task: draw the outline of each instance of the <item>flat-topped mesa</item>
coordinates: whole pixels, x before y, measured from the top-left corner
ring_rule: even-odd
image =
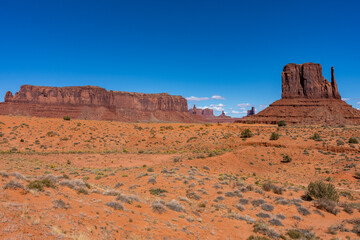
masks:
[[[337,85],[334,74],[334,67],[331,68],[331,83],[327,80],[326,80],[322,74],[322,68],[320,64],[311,63],[297,64],[291,63],[286,65],[283,69],[282,76],[282,98],[285,99],[299,98],[318,99],[328,98],[331,99],[342,99],[338,91]]]
[[[47,87],[27,85],[22,85],[19,92],[14,95],[10,92],[7,92],[5,96],[5,102],[22,103],[64,105],[87,106],[99,106],[127,110],[125,109],[144,111],[170,111],[187,112],[187,100],[180,96],[174,96],[167,93],[153,94],[136,93],[115,91],[107,91],[103,88],[92,86],[66,87]]]

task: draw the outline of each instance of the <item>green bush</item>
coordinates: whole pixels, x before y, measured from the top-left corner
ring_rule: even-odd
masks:
[[[39,191],[44,191],[44,187],[47,187],[56,188],[54,182],[49,179],[41,179],[43,180],[38,180],[32,181],[28,184],[27,188],[30,189],[37,189]]]
[[[357,139],[353,137],[350,137],[349,142],[351,144],[358,144],[359,143]]]
[[[279,134],[274,132],[273,132],[270,137],[270,140],[278,140],[279,138]]]
[[[319,134],[317,133],[313,133],[315,134],[311,137],[309,138],[314,140],[317,141],[321,141],[321,138]]]
[[[88,193],[88,192],[85,188],[81,187],[78,191],[78,192],[76,193],[81,194],[87,195]]]
[[[252,235],[248,238],[246,239],[249,240],[271,240],[269,238],[262,236],[256,236]]]
[[[287,125],[285,121],[283,120],[281,121],[279,121],[278,124],[279,127],[282,127]]]
[[[338,202],[339,198],[338,194],[333,184],[329,183],[326,183],[322,181],[317,181],[315,182],[310,182],[310,184],[308,186],[308,192],[307,194],[316,199],[326,199],[331,200],[335,202]]]
[[[251,129],[244,129],[241,133],[241,138],[249,138],[253,135],[251,131],[249,130]]]
[[[283,158],[284,159],[280,162],[285,163],[289,163],[293,160],[292,159],[290,156],[286,155],[284,155]]]
[[[159,194],[167,192],[166,190],[158,188],[154,188],[156,189],[151,189],[149,190],[150,194],[155,195],[159,195]]]
[[[293,230],[288,230],[288,232],[286,234],[292,239],[299,239],[303,236],[302,235],[299,231]]]
[[[63,120],[70,121],[71,118],[69,116],[65,116],[64,115]]]

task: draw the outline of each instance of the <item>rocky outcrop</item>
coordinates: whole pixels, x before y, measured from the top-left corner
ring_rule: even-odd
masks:
[[[334,71],[333,66],[331,71],[332,75],[331,83],[324,79],[322,72],[322,68],[320,64],[310,63],[298,64],[290,63],[285,66],[283,70],[282,77],[282,99],[301,98],[315,99],[328,98],[341,99],[340,95],[338,91],[337,86],[334,75]]]
[[[199,116],[203,116],[203,117],[208,119],[209,118],[213,118],[215,117],[213,111],[213,109],[207,108],[204,109],[200,108],[196,108],[195,104],[192,108],[187,111],[191,114]]]
[[[331,68],[331,83],[323,78],[321,65],[312,63],[296,64],[291,63],[286,65],[283,70],[282,77],[282,99],[274,102],[267,108],[253,116],[248,116],[238,121],[241,122],[266,123],[276,123],[282,120],[290,124],[325,124],[329,125],[346,124],[360,124],[360,111],[356,109],[352,108],[352,106],[341,100],[334,74],[334,67]]]
[[[231,123],[237,120],[239,119],[237,118],[233,118],[229,116],[227,116],[223,110],[219,116],[215,116],[213,110],[214,109],[207,108],[203,109],[201,108],[197,108],[194,104],[193,108],[192,108],[188,110],[191,115],[196,116],[200,116],[204,118],[207,122],[216,123]]]
[[[69,116],[73,118],[122,121],[161,121],[184,122],[200,121],[204,118],[191,116],[187,111],[187,100],[180,96],[174,96],[167,93],[153,94],[136,93],[116,91],[108,91],[102,88],[91,86],[69,87],[46,87],[27,85],[22,85],[19,92],[14,95],[10,92],[5,93],[5,103],[0,103],[0,114],[28,115],[32,116],[49,117],[58,117]]]

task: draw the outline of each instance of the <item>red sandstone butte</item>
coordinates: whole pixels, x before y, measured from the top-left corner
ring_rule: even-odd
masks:
[[[68,116],[72,118],[100,120],[127,121],[148,121],[185,122],[202,121],[202,117],[196,117],[192,116],[188,113],[187,100],[180,96],[174,96],[167,93],[153,94],[136,93],[117,91],[108,91],[103,88],[92,86],[66,87],[46,87],[27,85],[22,85],[19,92],[14,95],[10,92],[6,92],[5,102],[0,103],[0,114],[5,115],[11,114],[16,115],[25,115],[43,117],[61,117]]]
[[[322,76],[322,68],[320,64],[310,63],[298,64],[290,63],[285,66],[282,73],[282,99],[274,102],[267,108],[253,116],[248,116],[240,120],[240,122],[269,123],[276,123],[282,120],[291,124],[326,124],[330,125],[347,124],[360,124],[360,111],[356,109],[352,108],[352,106],[341,100],[334,74],[334,67],[331,68],[331,83]]]

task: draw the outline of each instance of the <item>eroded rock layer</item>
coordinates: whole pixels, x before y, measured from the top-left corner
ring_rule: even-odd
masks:
[[[296,64],[286,64],[283,70],[282,77],[282,99],[274,102],[267,108],[255,115],[243,118],[240,122],[269,123],[276,123],[282,120],[290,124],[326,124],[330,125],[347,124],[360,124],[360,111],[356,109],[352,108],[352,106],[341,100],[334,74],[334,68],[331,69],[331,83],[323,78],[321,65],[312,63]]]
[[[5,102],[0,104],[0,114],[26,115],[44,117],[58,117],[69,116],[73,118],[122,121],[160,121],[183,122],[190,122],[200,120],[190,115],[187,111],[187,101],[184,97],[170,95],[166,93],[156,94],[133,93],[129,92],[111,91],[107,91],[103,88],[91,86],[71,87],[44,87],[28,85],[22,85],[20,91],[14,95],[10,92],[6,92]]]

